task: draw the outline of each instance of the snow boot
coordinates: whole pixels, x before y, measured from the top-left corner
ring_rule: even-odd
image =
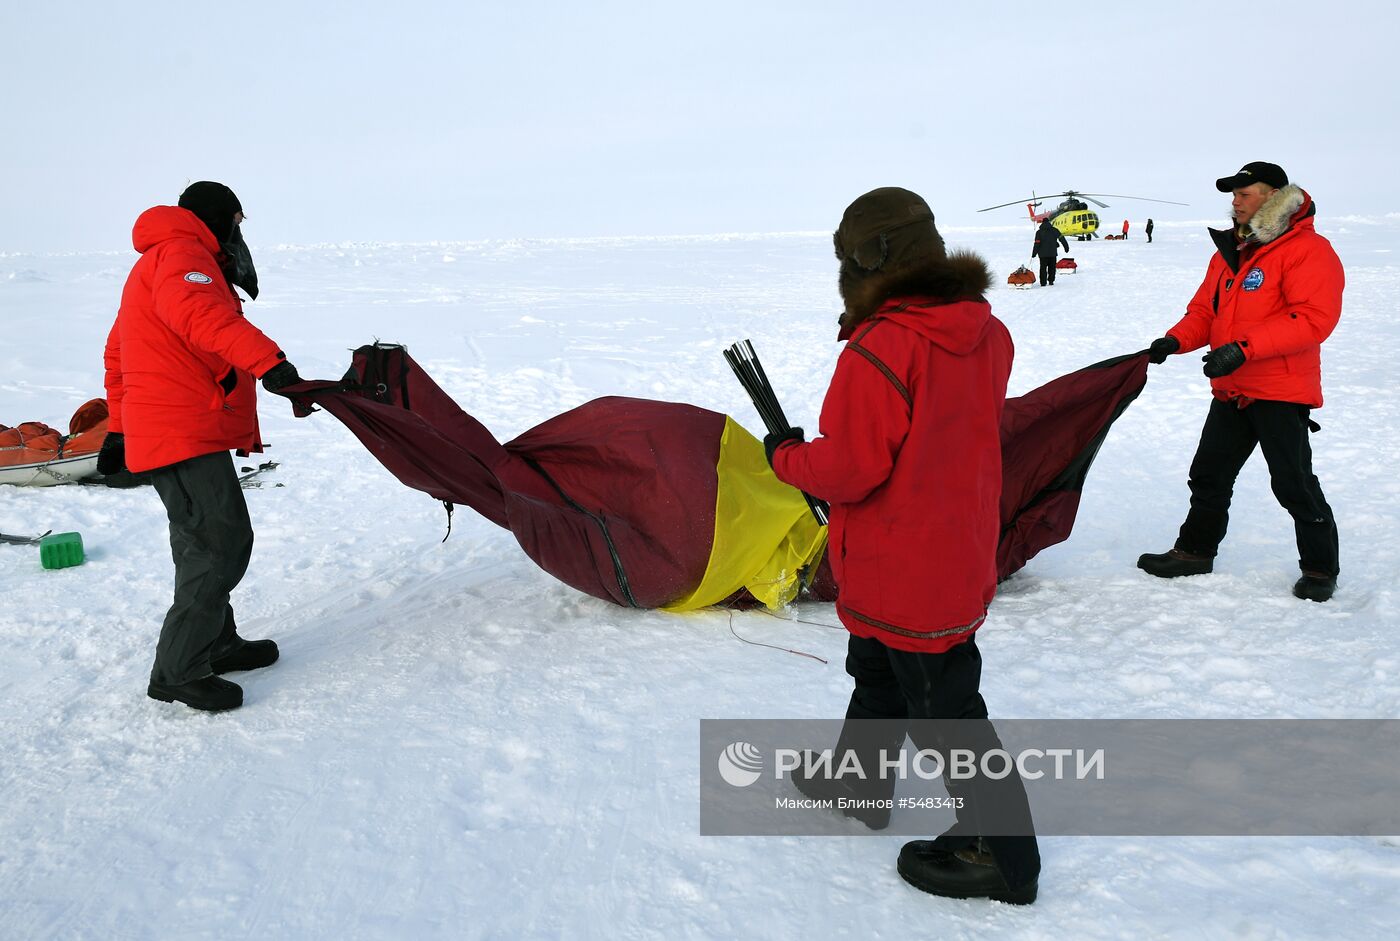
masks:
[[[275,642],[269,639],[250,641],[236,638],[237,643],[228,650],[211,658],[211,668],[215,674],[258,669],[268,666],[277,661],[279,657],[279,651]]]
[[[1137,567],[1157,577],[1168,578],[1211,573],[1214,560],[1210,557],[1190,553],[1174,548],[1165,553],[1141,555],[1137,562]]]
[[[1009,887],[997,868],[992,856],[976,844],[953,852],[935,847],[935,841],[919,840],[905,844],[899,856],[897,866],[900,876],[917,889],[935,895],[959,899],[982,898],[1018,905],[1029,905],[1037,899],[1038,880],[1013,888]]]
[[[807,777],[803,772],[804,768],[811,766],[811,752],[804,754],[804,763],[791,774],[791,781],[798,791],[810,799],[832,802],[832,808],[843,815],[857,820],[872,830],[883,830],[889,826],[891,811],[885,804],[892,803],[890,795],[878,795],[865,794],[842,779],[819,776]],[[838,803],[842,800],[855,803],[843,807]],[[861,806],[868,803],[876,803],[876,806]],[[856,781],[857,786],[868,782]]]
[[[151,682],[148,687],[148,697],[163,702],[180,702],[195,709],[213,712],[239,708],[243,701],[243,691],[239,685],[212,675],[177,685],[168,685]]]
[[[1300,577],[1293,586],[1292,593],[1296,598],[1318,602],[1327,602],[1333,595],[1336,588],[1336,577],[1314,572],[1304,571]]]

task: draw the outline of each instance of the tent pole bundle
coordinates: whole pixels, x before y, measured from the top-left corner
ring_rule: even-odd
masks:
[[[755,406],[769,433],[782,434],[792,429],[786,418],[750,340],[746,340],[723,351],[724,357]],[[808,494],[803,494],[814,516],[821,525],[828,525],[827,503]]]

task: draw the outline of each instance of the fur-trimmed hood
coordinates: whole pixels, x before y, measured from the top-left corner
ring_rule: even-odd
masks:
[[[916,306],[931,306],[958,301],[980,301],[993,283],[992,275],[984,260],[972,251],[958,249],[941,258],[931,259],[917,267],[889,272],[878,272],[854,279],[844,263],[841,278],[841,292],[846,305],[840,321],[839,340],[847,340],[859,325],[872,317],[891,298],[906,298],[920,302]]]
[[[1262,245],[1273,241],[1286,232],[1294,220],[1294,216],[1306,205],[1311,209],[1311,201],[1306,192],[1295,184],[1290,184],[1275,192],[1262,204],[1249,223],[1249,229],[1253,240]]]
[[[1225,229],[1208,229],[1212,240],[1231,271],[1239,271],[1243,259],[1250,257],[1252,252],[1277,240],[1292,230],[1312,227],[1316,208],[1308,193],[1295,185],[1289,184],[1272,195],[1262,204],[1249,225],[1242,227],[1233,225]]]

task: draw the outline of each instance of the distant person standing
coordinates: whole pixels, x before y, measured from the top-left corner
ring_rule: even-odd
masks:
[[[1058,248],[1062,245],[1066,253],[1070,250],[1064,237],[1048,218],[1040,224],[1036,232],[1031,257],[1040,259],[1039,276],[1040,286],[1054,285],[1055,280]]]
[[[1152,242],[1152,238],[1154,227],[1153,219],[1149,218],[1146,223],[1145,230],[1146,237],[1149,244]]]
[[[1128,236],[1129,228],[1130,227],[1129,222],[1126,218],[1122,225],[1121,237],[1125,240]]]
[[[229,596],[247,569],[255,535],[229,450],[261,451],[256,410],[256,375],[271,393],[301,380],[277,344],[245,318],[234,284],[257,297],[256,273],[241,234],[242,206],[232,190],[216,181],[191,183],[174,206],[155,206],[140,214],[133,229],[133,245],[141,255],[126,282],[104,354],[110,421],[97,464],[100,473],[147,472],[167,511],[175,572],[173,601],[161,628],[148,689],[149,697],[210,712],[236,708],[243,702],[242,688],[217,674],[267,667],[279,658],[274,640],[245,640],[237,634]]]
[[[1308,413],[1323,404],[1320,377],[1320,348],[1339,322],[1344,284],[1343,266],[1328,240],[1314,230],[1315,207],[1308,193],[1290,182],[1282,167],[1255,161],[1216,183],[1218,191],[1232,194],[1232,228],[1210,231],[1217,248],[1204,279],[1181,320],[1148,348],[1153,363],[1210,344],[1203,371],[1211,380],[1213,397],[1189,473],[1190,509],[1171,551],[1140,556],[1137,567],[1163,578],[1209,573],[1225,531],[1236,477],[1257,446],[1263,451],[1275,497],[1294,519],[1301,574],[1291,590],[1297,598],[1323,603],[1334,595],[1339,567],[1338,533],[1332,511],[1313,472],[1309,433],[1317,428]]]

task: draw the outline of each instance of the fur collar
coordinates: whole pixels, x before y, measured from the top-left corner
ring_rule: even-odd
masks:
[[[981,299],[993,284],[993,278],[984,260],[972,251],[959,249],[942,258],[934,259],[915,267],[891,271],[880,271],[861,277],[843,263],[840,278],[841,293],[846,308],[840,319],[841,337],[846,338],[854,328],[872,316],[886,300],[896,297],[930,297],[942,302]]]
[[[1290,184],[1271,195],[1259,209],[1249,223],[1249,230],[1253,239],[1260,245],[1268,244],[1284,234],[1288,229],[1293,216],[1305,202],[1306,197],[1302,189],[1296,185]]]

